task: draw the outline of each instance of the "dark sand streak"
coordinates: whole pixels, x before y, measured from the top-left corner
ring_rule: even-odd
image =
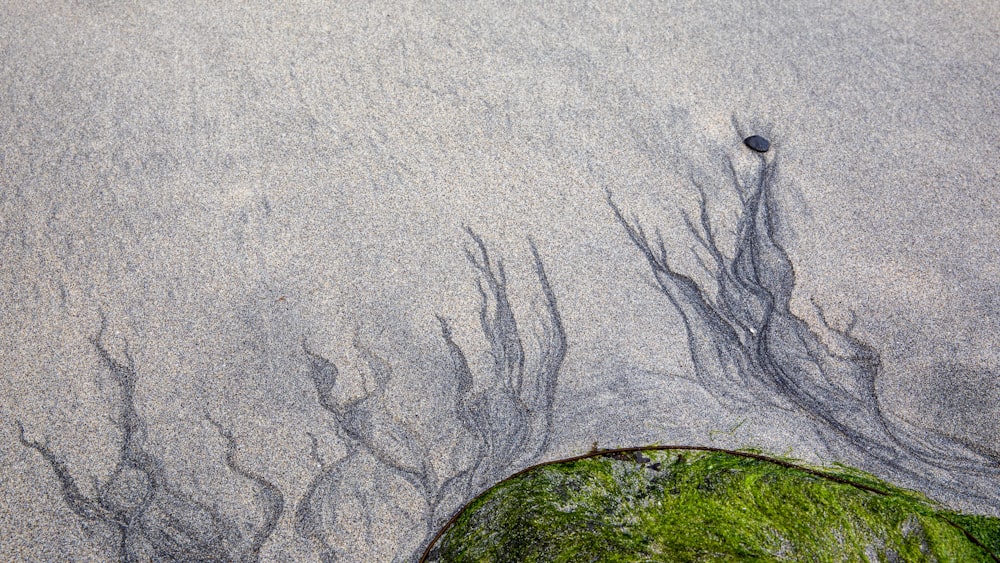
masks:
[[[698,383],[733,410],[773,407],[802,412],[812,418],[834,452],[844,445],[860,456],[863,468],[899,481],[901,476],[908,485],[929,493],[943,489],[960,496],[994,504],[1000,501],[1000,459],[995,455],[943,435],[916,428],[883,412],[874,384],[882,369],[878,352],[853,334],[853,321],[842,331],[829,326],[821,309],[819,313],[829,344],[789,308],[796,277],[790,258],[775,237],[777,206],[772,189],[777,172],[777,160],[757,155],[757,171],[751,182],[742,181],[731,160],[727,171],[743,206],[736,228],[736,242],[733,257],[723,254],[709,219],[705,191],[700,187],[699,219],[684,215],[689,232],[715,264],[705,266],[717,288],[715,292],[674,268],[663,237],[650,238],[637,218],[628,219],[608,192],[608,204],[633,245],[640,250],[650,267],[659,289],[682,316]],[[943,469],[947,477],[934,476]]]
[[[478,274],[477,285],[481,299],[479,318],[493,361],[486,381],[477,385],[464,351],[455,342],[450,324],[443,318],[437,317],[448,354],[450,375],[454,383],[453,414],[474,443],[461,446],[470,454],[471,463],[443,479],[435,473],[430,461],[435,452],[422,446],[383,409],[385,388],[392,376],[387,363],[358,342],[354,345],[373,373],[377,387],[361,397],[340,402],[335,395],[340,373],[336,365],[303,344],[319,404],[335,418],[341,439],[347,444],[347,455],[331,467],[324,467],[311,483],[296,510],[296,533],[311,540],[324,562],[335,560],[344,551],[328,539],[343,493],[344,465],[363,453],[372,457],[383,468],[407,481],[420,493],[426,503],[424,547],[435,532],[463,503],[515,470],[535,461],[546,449],[551,431],[557,379],[568,345],[553,292],[536,246],[531,244],[536,275],[545,298],[547,318],[539,344],[538,359],[530,369],[520,329],[507,294],[507,279],[502,260],[492,259],[482,238],[467,228],[473,244],[465,254]]]
[[[118,390],[119,414],[115,422],[121,432],[121,445],[115,470],[103,484],[98,483],[96,498],[91,498],[83,494],[67,466],[46,443],[27,439],[23,426],[18,422],[20,443],[38,452],[50,466],[59,481],[63,498],[69,508],[80,518],[101,523],[114,530],[118,536],[117,559],[124,562],[155,560],[237,561],[244,562],[258,561],[260,551],[274,530],[283,510],[283,496],[274,484],[235,463],[235,442],[230,434],[222,432],[228,444],[225,464],[240,477],[254,482],[262,494],[264,524],[248,538],[243,537],[236,522],[217,511],[191,498],[170,485],[161,461],[145,449],[146,425],[136,406],[136,385],[139,377],[133,359],[126,348],[124,361],[117,360],[101,342],[108,323],[102,314],[100,331],[91,341]]]

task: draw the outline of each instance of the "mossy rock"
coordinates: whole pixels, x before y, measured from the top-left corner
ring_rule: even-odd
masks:
[[[916,493],[897,488],[866,474],[848,469],[814,469],[751,453],[690,449],[648,449],[611,451],[534,468],[504,481],[471,502],[430,547],[424,560],[437,562],[730,561],[990,561],[999,561],[1000,519],[950,513]]]

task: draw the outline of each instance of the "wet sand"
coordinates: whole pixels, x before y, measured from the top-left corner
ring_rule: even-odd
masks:
[[[982,2],[877,9],[864,4],[782,6],[698,2],[681,5],[433,5],[158,6],[6,6],[0,10],[0,267],[1,438],[0,558],[25,560],[195,557],[367,561],[408,560],[462,501],[521,467],[602,447],[675,444],[757,449],[816,462],[848,462],[961,509],[1000,515],[1000,502],[947,484],[957,475],[989,490],[1000,451],[1000,310],[997,305],[1000,132],[1000,8]],[[719,342],[719,333],[691,330],[607,200],[653,241],[662,235],[666,261],[714,298],[712,258],[683,219],[698,219],[700,185],[719,251],[729,258],[747,246],[738,229],[748,210],[737,186],[754,185],[763,164],[771,168],[766,236],[794,265],[793,290],[780,275],[771,289],[789,299],[786,321],[801,320],[824,340],[847,329],[881,360],[851,359],[847,371],[797,365],[804,396],[768,384],[734,402],[699,363],[691,342]],[[930,482],[916,481],[892,456],[864,454],[834,423],[866,394],[822,377],[871,372],[880,415],[905,431],[863,434],[905,458],[914,444],[944,444],[925,460]],[[819,390],[847,389],[842,408],[808,402]],[[763,158],[741,144],[752,133],[773,143]],[[782,335],[770,356],[798,350]],[[747,352],[743,344],[721,348],[731,359]]]

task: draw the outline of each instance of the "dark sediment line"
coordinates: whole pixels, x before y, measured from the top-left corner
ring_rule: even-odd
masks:
[[[437,475],[429,461],[434,453],[425,449],[383,409],[383,395],[392,375],[386,362],[356,341],[354,345],[374,376],[375,388],[359,398],[341,401],[335,396],[340,372],[332,362],[303,345],[310,364],[310,373],[320,406],[333,416],[349,453],[331,467],[324,467],[311,483],[296,510],[296,533],[311,540],[323,561],[332,561],[346,551],[328,538],[343,492],[350,489],[342,468],[360,454],[369,455],[384,469],[410,483],[423,497],[426,504],[426,540],[466,500],[518,468],[533,462],[546,449],[552,424],[552,412],[558,375],[568,346],[554,295],[536,247],[531,243],[536,275],[546,302],[546,320],[536,361],[529,363],[518,323],[507,295],[507,279],[502,260],[493,260],[480,236],[468,230],[474,245],[465,253],[478,274],[478,287],[481,298],[480,324],[489,345],[493,362],[485,381],[477,383],[463,351],[455,342],[448,321],[438,318],[448,354],[450,376],[454,384],[453,410],[459,424],[474,440],[463,448],[470,453],[471,463],[447,476]]]
[[[100,331],[92,340],[101,361],[117,387],[119,412],[116,424],[121,432],[121,444],[115,470],[107,480],[98,484],[96,496],[92,498],[83,494],[68,467],[46,443],[27,439],[22,425],[18,423],[20,444],[36,450],[50,466],[59,481],[64,501],[74,514],[83,519],[104,524],[118,533],[118,541],[115,550],[120,561],[174,560],[222,561],[258,561],[261,549],[272,533],[283,510],[283,497],[275,485],[239,465],[235,462],[235,442],[229,433],[223,433],[229,446],[226,458],[227,466],[242,478],[253,481],[262,493],[264,524],[248,538],[242,535],[237,524],[222,514],[172,487],[169,483],[161,461],[145,449],[146,425],[136,406],[136,386],[138,376],[133,359],[126,349],[124,361],[117,360],[101,342],[107,323],[103,316]]]
[[[777,208],[772,191],[778,163],[758,155],[758,169],[752,181],[742,181],[730,160],[728,173],[743,206],[736,227],[735,251],[729,257],[721,250],[709,218],[705,192],[699,185],[700,205],[698,219],[683,214],[688,229],[700,249],[711,258],[709,263],[702,262],[715,287],[715,291],[672,267],[668,247],[658,231],[654,240],[644,230],[637,218],[628,219],[608,194],[608,202],[615,217],[646,260],[661,291],[680,314],[685,327],[697,381],[715,397],[736,409],[771,407],[803,412],[813,419],[827,441],[845,444],[875,469],[888,468],[921,489],[946,489],[959,496],[995,505],[1000,498],[997,487],[1000,476],[1000,459],[989,452],[889,417],[880,406],[875,383],[881,369],[880,357],[874,348],[853,334],[854,320],[841,330],[829,326],[821,309],[817,308],[827,340],[789,309],[796,274],[787,253],[775,239]]]

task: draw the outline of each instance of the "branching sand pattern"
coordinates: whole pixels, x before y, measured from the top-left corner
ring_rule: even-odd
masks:
[[[608,204],[630,240],[643,254],[661,291],[683,318],[697,380],[704,388],[735,410],[770,406],[803,412],[812,418],[833,451],[854,451],[873,472],[886,468],[926,492],[943,489],[991,503],[1000,500],[996,485],[1000,476],[1000,460],[996,455],[968,443],[919,429],[882,411],[874,385],[882,367],[878,352],[853,334],[853,319],[842,331],[828,325],[822,310],[816,305],[825,338],[790,310],[796,274],[787,253],[775,239],[776,203],[772,191],[778,162],[758,154],[756,173],[748,180],[742,178],[730,160],[727,172],[743,206],[735,230],[735,249],[732,256],[724,255],[709,217],[705,190],[699,185],[700,207],[697,219],[684,215],[688,229],[709,262],[701,261],[715,288],[673,268],[668,248],[658,231],[653,238],[645,232],[638,218],[627,218],[608,193]]]
[[[423,543],[467,500],[514,471],[529,465],[545,450],[552,425],[552,413],[558,374],[568,346],[554,296],[537,249],[532,245],[536,273],[545,299],[548,319],[541,339],[538,359],[529,366],[521,332],[508,299],[506,274],[502,260],[492,260],[482,239],[470,230],[473,246],[466,255],[479,274],[480,322],[494,361],[485,381],[478,385],[463,350],[456,344],[447,320],[439,318],[442,334],[449,352],[451,376],[455,382],[454,413],[463,428],[474,440],[468,447],[474,462],[448,476],[436,475],[427,452],[383,409],[385,389],[393,375],[388,364],[358,341],[354,345],[372,373],[376,387],[360,398],[339,402],[334,393],[341,372],[332,362],[304,346],[311,363],[311,376],[320,405],[335,418],[348,455],[322,471],[309,486],[296,511],[296,531],[313,541],[323,561],[334,561],[338,556],[352,554],[352,539],[336,538],[337,512],[349,492],[356,501],[358,485],[347,482],[352,477],[343,470],[355,457],[370,456],[381,469],[405,480],[421,495],[425,504]],[[361,502],[382,502],[378,495],[367,495]],[[364,506],[361,511],[368,515],[374,507]]]
[[[283,512],[284,500],[281,491],[267,479],[241,466],[237,460],[235,439],[217,425],[228,445],[225,462],[234,473],[254,483],[260,503],[260,525],[248,538],[243,535],[238,524],[219,512],[171,486],[161,461],[145,449],[146,424],[136,407],[136,388],[138,376],[133,359],[126,348],[124,361],[115,358],[102,343],[107,321],[102,317],[101,330],[91,339],[103,364],[109,372],[118,392],[119,414],[115,422],[121,433],[121,447],[115,470],[107,480],[98,484],[95,497],[89,497],[82,492],[67,466],[46,443],[29,439],[23,427],[18,423],[20,443],[38,452],[50,466],[58,479],[66,505],[80,518],[101,523],[114,530],[118,537],[116,549],[119,561],[257,561],[262,547],[273,531]]]
[[[608,194],[608,204],[630,240],[646,259],[660,289],[684,321],[697,382],[731,410],[779,409],[807,414],[831,450],[873,472],[885,471],[930,494],[941,490],[986,502],[996,502],[1000,462],[994,454],[963,442],[914,427],[883,412],[875,389],[881,361],[876,350],[853,334],[853,321],[841,330],[830,326],[817,305],[820,333],[790,310],[796,274],[788,255],[775,238],[776,204],[771,190],[778,165],[759,155],[755,175],[745,181],[730,162],[729,176],[742,204],[732,256],[727,255],[710,220],[706,191],[701,185],[698,216],[683,215],[708,278],[684,274],[671,264],[669,246],[657,230],[651,237],[636,217],[628,218]],[[442,368],[452,385],[452,416],[465,463],[435,463],[438,452],[403,424],[387,406],[393,374],[390,364],[356,337],[353,346],[373,381],[360,396],[344,399],[340,369],[302,340],[304,357],[319,406],[331,417],[345,453],[331,464],[322,458],[319,439],[312,433],[312,457],[321,468],[297,503],[292,521],[296,533],[310,543],[322,562],[360,558],[367,547],[387,540],[379,536],[378,514],[390,507],[408,538],[390,546],[398,562],[416,558],[438,528],[469,499],[511,474],[538,461],[549,445],[558,378],[567,350],[567,340],[554,293],[535,244],[531,244],[535,273],[545,304],[541,331],[533,335],[539,349],[532,355],[508,296],[507,274],[502,260],[492,257],[483,238],[468,229],[471,241],[465,255],[477,273],[480,325],[492,356],[485,373],[475,374],[447,319],[438,318],[447,353]],[[118,535],[117,554],[122,561],[158,560],[255,561],[279,524],[286,500],[275,484],[239,464],[234,434],[210,419],[226,443],[226,467],[256,488],[257,526],[248,534],[228,516],[171,487],[161,461],[145,449],[146,425],[136,406],[137,370],[126,347],[124,360],[113,357],[102,341],[107,321],[91,341],[118,390],[121,449],[116,469],[91,498],[83,493],[64,462],[46,443],[33,440],[19,427],[20,443],[39,452],[58,478],[65,502],[78,517],[105,524]],[[409,507],[391,505],[393,495],[420,499]]]

